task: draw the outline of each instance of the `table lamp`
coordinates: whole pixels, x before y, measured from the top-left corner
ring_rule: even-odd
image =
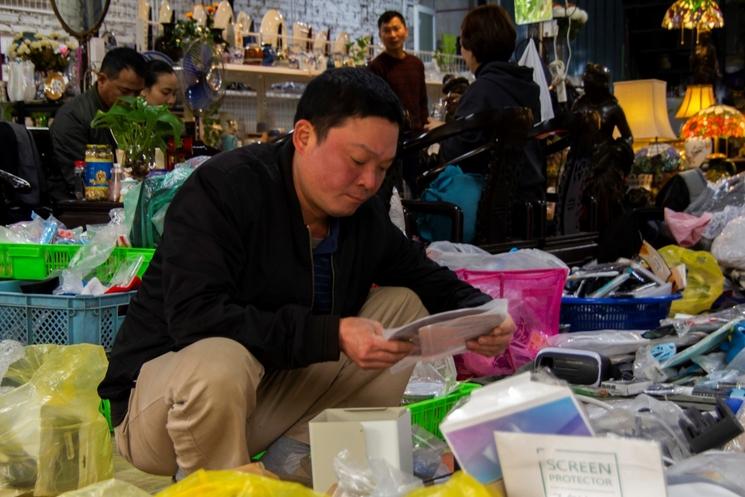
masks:
[[[614,83],[614,94],[623,110],[634,138],[634,147],[635,151],[652,142],[658,142],[673,141],[677,138],[670,124],[668,113],[666,94],[666,81],[652,79],[622,81]]]
[[[724,26],[724,21],[721,9],[715,0],[676,0],[667,10],[662,21],[662,27],[670,30],[675,29],[681,29],[681,45],[683,42],[683,30],[686,29],[696,30],[697,40],[699,31],[707,31],[716,28],[720,28]]]
[[[686,119],[693,116],[702,110],[716,104],[716,100],[712,85],[709,84],[705,85],[689,85],[686,89],[683,100],[675,115],[679,119]]]
[[[711,138],[716,142],[720,138],[745,138],[745,117],[740,111],[733,107],[725,105],[714,105],[700,111],[685,122],[681,129],[681,138],[685,139],[691,137],[704,137]],[[727,140],[725,140],[725,155],[728,155],[728,147]]]

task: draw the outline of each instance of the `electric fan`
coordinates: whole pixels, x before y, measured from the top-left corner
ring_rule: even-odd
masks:
[[[182,85],[185,105],[191,110],[195,118],[195,142],[201,143],[203,137],[202,120],[204,111],[218,102],[224,94],[224,68],[220,48],[214,43],[204,40],[196,40],[188,45],[184,52],[182,62]]]

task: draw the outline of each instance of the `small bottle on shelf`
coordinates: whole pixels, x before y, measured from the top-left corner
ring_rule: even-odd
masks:
[[[123,172],[120,164],[114,163],[112,168],[112,172],[111,179],[109,185],[109,200],[113,202],[118,202],[120,199],[121,189],[121,185],[123,177]]]
[[[85,172],[85,166],[86,164],[84,160],[79,160],[74,162],[74,192],[76,200],[84,200],[85,196],[84,176]]]

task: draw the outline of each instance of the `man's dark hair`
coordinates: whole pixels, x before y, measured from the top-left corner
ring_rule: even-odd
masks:
[[[507,62],[515,49],[516,31],[510,15],[503,7],[496,5],[484,5],[471,10],[464,18],[461,25],[461,46],[472,53],[478,63],[482,64],[494,61]]]
[[[147,62],[145,77],[145,87],[150,88],[157,82],[158,78],[161,74],[171,74],[175,73],[174,69],[166,62],[158,59],[154,59]]]
[[[377,23],[379,31],[382,25],[387,23],[391,21],[391,20],[395,18],[399,18],[402,24],[406,27],[406,22],[402,14],[397,11],[390,10],[383,13],[379,18]]]
[[[398,98],[387,83],[381,78],[365,68],[340,68],[328,70],[311,80],[308,84],[297,106],[294,122],[304,119],[312,123],[319,141],[323,141],[331,128],[340,126],[349,118],[380,117],[398,125],[400,129],[404,122],[402,106]]]
[[[106,53],[101,64],[100,72],[104,73],[109,79],[117,79],[121,71],[128,68],[132,69],[137,75],[144,79],[146,72],[146,62],[143,56],[133,49],[126,47],[119,47],[113,49]]]

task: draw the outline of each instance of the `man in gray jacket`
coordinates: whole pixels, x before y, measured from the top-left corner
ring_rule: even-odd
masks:
[[[120,47],[109,51],[103,59],[96,83],[89,90],[68,102],[58,111],[50,128],[54,152],[54,169],[48,173],[47,181],[50,198],[55,201],[74,198],[74,160],[84,160],[86,144],[106,144],[115,149],[116,145],[109,129],[91,129],[90,124],[98,110],[107,111],[120,96],[134,96],[139,95],[144,86],[144,79],[146,63],[142,55],[130,48]]]

